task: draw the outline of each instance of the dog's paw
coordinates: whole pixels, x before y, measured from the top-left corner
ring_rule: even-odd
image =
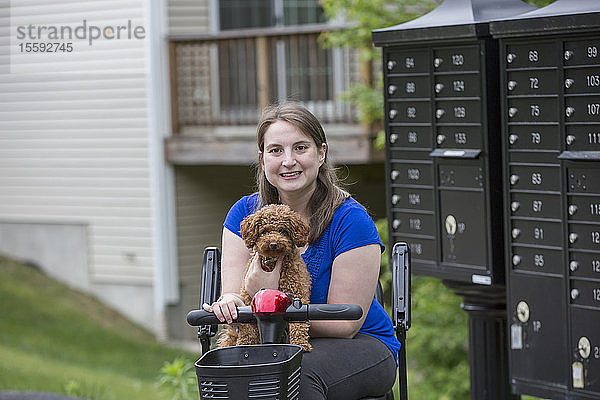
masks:
[[[310,352],[312,349],[312,345],[308,342],[304,342],[306,343],[298,343],[298,345],[302,346],[304,352]]]

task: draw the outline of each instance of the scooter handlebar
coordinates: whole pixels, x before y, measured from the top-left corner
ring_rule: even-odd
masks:
[[[324,320],[357,320],[361,318],[363,314],[363,310],[359,305],[351,304],[312,304],[297,306],[293,304],[288,308],[283,316],[284,320],[291,321]],[[187,316],[187,321],[189,325],[193,326],[222,324],[222,322],[217,319],[214,313],[203,310],[191,310]],[[234,321],[237,323],[247,323],[256,322],[250,306],[237,307],[238,318]]]

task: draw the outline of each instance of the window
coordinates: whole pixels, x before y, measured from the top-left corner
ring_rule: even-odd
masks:
[[[301,25],[306,24],[325,23],[326,19],[324,15],[323,10],[317,0],[219,0],[220,30],[229,30],[268,27]]]

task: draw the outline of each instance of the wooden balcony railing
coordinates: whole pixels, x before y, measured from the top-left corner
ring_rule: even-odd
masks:
[[[359,79],[358,55],[354,49],[323,49],[317,39],[327,25],[310,25],[299,27],[259,29],[222,32],[216,35],[170,37],[173,108],[173,133],[183,133],[196,127],[243,125],[256,124],[260,109],[271,102],[287,99],[303,102],[323,123],[355,123],[351,106],[339,99],[339,94]]]

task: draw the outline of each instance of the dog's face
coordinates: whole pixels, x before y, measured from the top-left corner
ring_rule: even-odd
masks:
[[[241,228],[241,233],[247,247],[254,248],[262,257],[271,258],[291,253],[295,247],[303,247],[307,242],[309,230],[309,226],[303,222],[299,215],[286,205],[278,204],[274,204],[263,207],[255,213],[250,215],[243,220]]]

